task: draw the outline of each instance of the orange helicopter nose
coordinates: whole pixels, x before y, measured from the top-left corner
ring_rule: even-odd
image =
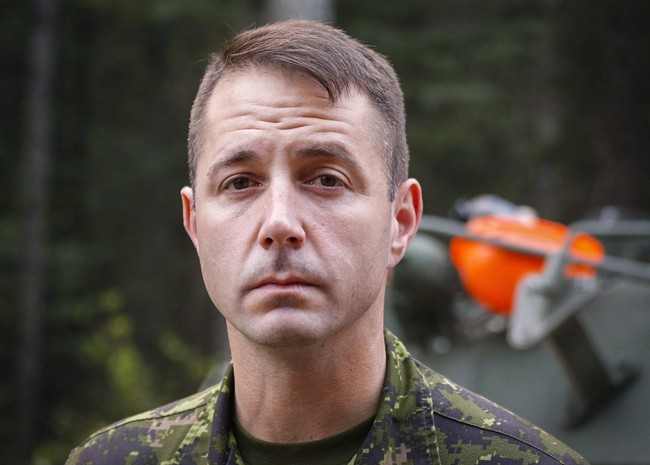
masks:
[[[570,230],[564,225],[546,220],[538,219],[497,216],[483,216],[467,222],[467,234],[530,250],[531,254],[509,250],[500,246],[465,237],[454,237],[450,245],[450,254],[452,262],[458,271],[465,288],[474,299],[491,311],[508,316],[512,309],[515,290],[520,279],[528,273],[539,272],[544,265],[544,259],[540,254],[548,254],[560,252],[569,235]],[[604,258],[604,248],[598,240],[586,234],[577,234],[572,239],[570,250],[571,257],[596,264]],[[577,264],[568,264],[565,269],[565,276],[573,278],[586,278],[595,276],[597,270],[589,265]]]

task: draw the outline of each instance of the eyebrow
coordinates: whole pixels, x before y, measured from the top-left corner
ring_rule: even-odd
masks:
[[[297,152],[300,156],[307,158],[332,158],[337,159],[356,169],[360,168],[359,164],[346,149],[338,145],[332,144],[320,144],[298,149]]]
[[[346,149],[334,144],[320,144],[301,148],[296,151],[299,156],[303,158],[333,158],[339,160],[355,169],[360,169],[359,163],[354,159]],[[210,177],[222,168],[244,162],[250,161],[260,157],[259,154],[252,150],[238,150],[224,157],[212,164],[208,171],[207,176]]]
[[[251,150],[238,150],[218,160],[212,164],[208,171],[207,176],[210,177],[216,172],[222,168],[244,162],[252,160],[260,157],[257,153]]]

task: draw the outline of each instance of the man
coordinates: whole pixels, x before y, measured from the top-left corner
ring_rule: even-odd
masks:
[[[456,385],[412,359],[398,340],[383,328],[384,296],[389,271],[399,262],[417,230],[422,210],[420,184],[407,177],[408,161],[402,93],[395,72],[383,57],[332,27],[313,22],[291,21],[262,27],[238,35],[209,63],[192,109],[189,134],[190,187],[181,189],[184,226],[197,251],[208,294],[226,319],[233,363],[220,384],[186,399],[122,421],[95,434],[71,454],[68,464],[349,464],[577,464],[585,460],[552,437],[492,403]]]

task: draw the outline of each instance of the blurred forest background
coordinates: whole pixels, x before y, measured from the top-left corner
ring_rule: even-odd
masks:
[[[0,201],[0,455],[4,464],[61,464],[72,447],[97,428],[112,421],[192,393],[215,362],[228,357],[222,323],[204,291],[195,254],[181,224],[180,187],[186,184],[186,130],[190,106],[209,53],[217,50],[237,31],[280,17],[316,13],[391,58],[401,78],[406,98],[413,175],[423,182],[426,213],[445,215],[455,200],[489,192],[537,209],[543,217],[565,222],[576,220],[605,205],[617,205],[647,213],[650,206],[650,58],[649,48],[650,0],[470,0],[406,1],[352,0],[38,0],[2,2],[0,18],[0,183],[6,190]]]

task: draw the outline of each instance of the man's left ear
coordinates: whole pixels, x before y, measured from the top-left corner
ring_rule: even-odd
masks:
[[[421,187],[417,180],[413,179],[408,179],[402,182],[398,188],[395,199],[393,202],[393,233],[389,257],[389,268],[394,267],[402,258],[408,246],[411,242],[419,227],[422,215],[422,194]]]

